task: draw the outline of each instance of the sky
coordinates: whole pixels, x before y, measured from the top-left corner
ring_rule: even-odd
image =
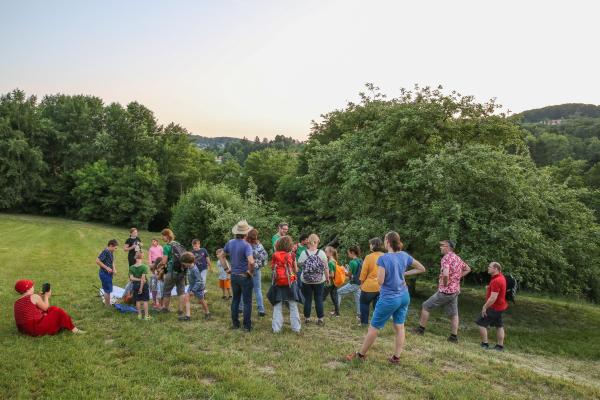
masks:
[[[271,137],[281,134],[303,140],[308,137],[312,121],[357,99],[366,82],[373,83],[391,98],[399,94],[400,88],[411,88],[414,84],[436,86],[474,96],[481,102],[494,98],[511,112],[570,102],[600,104],[600,55],[598,51],[600,3],[593,1],[512,1],[356,1],[352,0],[292,1],[113,1],[59,1],[0,0],[0,94],[18,88],[41,99],[46,94],[87,94],[101,97],[105,103],[138,101],[152,110],[160,123],[176,122],[198,136]]]

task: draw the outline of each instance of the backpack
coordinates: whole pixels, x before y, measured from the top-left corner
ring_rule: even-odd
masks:
[[[340,265],[336,262],[335,268],[335,272],[333,280],[335,287],[341,287],[346,281],[346,271],[344,267]]]
[[[275,286],[287,287],[292,285],[291,284],[295,281],[296,277],[291,270],[291,265],[287,262],[289,258],[289,254],[287,254],[284,260],[280,260],[274,264],[274,275],[273,282]]]
[[[315,283],[322,282],[323,280],[324,267],[321,259],[319,256],[319,250],[314,254],[311,255],[306,249],[305,251],[308,256],[303,265],[302,275],[304,282],[309,283]]]
[[[505,298],[507,302],[510,302],[515,303],[517,288],[518,290],[518,282],[514,276],[509,274],[510,275],[505,276],[506,282],[506,291]]]
[[[169,244],[171,245],[172,265],[173,266],[172,271],[175,272],[179,273],[183,271],[181,261],[181,257],[186,251],[186,249],[179,243],[175,241],[173,241]]]
[[[357,269],[355,274],[352,275],[351,282],[353,284],[360,285],[360,279],[359,281],[360,275],[362,270],[363,260],[359,258],[356,258],[356,259],[359,263],[359,265]]]

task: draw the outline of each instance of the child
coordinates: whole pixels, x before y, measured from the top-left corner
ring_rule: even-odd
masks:
[[[142,313],[141,309],[143,304],[144,312],[144,320],[150,320],[151,318],[148,313],[149,287],[147,280],[148,266],[142,263],[143,253],[140,251],[135,254],[135,264],[129,267],[129,278],[132,283],[132,291],[138,313],[138,319],[142,320]]]
[[[153,237],[151,246],[148,253],[148,257],[149,265],[150,265],[154,264],[156,260],[164,255],[163,250],[163,248],[159,243],[158,239],[154,238]]]
[[[162,261],[162,257],[157,257],[151,265],[150,270],[151,268],[152,275],[150,283],[150,289],[152,294],[153,304],[153,309],[160,309],[160,306],[163,295],[163,288],[164,284],[163,279],[163,269],[158,268]]]
[[[116,265],[114,262],[114,253],[118,245],[117,239],[112,239],[108,241],[107,246],[100,254],[97,258],[96,263],[99,267],[99,276],[104,294],[104,302],[105,306],[111,306],[110,297],[113,287],[113,282],[112,284],[113,277],[117,272]]]
[[[195,264],[199,271],[201,276],[202,282],[202,287],[206,290],[207,274],[208,270],[211,266],[211,262],[208,253],[206,249],[201,247],[201,243],[199,239],[192,239],[192,252],[195,257]]]
[[[179,317],[180,321],[191,321],[191,311],[190,296],[191,294],[198,298],[199,302],[203,309],[205,314],[205,320],[210,320],[211,316],[209,311],[207,302],[204,298],[204,287],[200,272],[195,264],[194,265],[195,259],[194,254],[190,252],[186,252],[181,257],[182,268],[187,269],[187,276],[189,285],[183,298],[185,306],[185,315]]]
[[[130,229],[130,236],[125,242],[124,251],[128,253],[128,266],[135,264],[135,257],[138,252],[142,251],[142,243],[138,235],[138,229],[134,227]]]
[[[273,305],[272,329],[274,333],[279,333],[283,327],[283,321],[282,306],[285,301],[289,304],[291,329],[296,333],[299,333],[301,329],[300,318],[298,310],[298,305],[301,301],[298,294],[297,287],[292,284],[297,280],[296,274],[297,270],[295,256],[292,252],[293,242],[290,236],[283,236],[276,242],[275,249],[276,251],[272,257],[271,267],[273,272],[273,285],[271,290],[272,294],[269,298]]]
[[[226,262],[225,266],[222,265],[220,260],[217,261],[217,265],[219,273],[218,280],[219,278],[219,286],[222,290],[222,298],[223,300],[232,298],[231,287],[231,280],[229,275],[231,271],[229,266]],[[218,249],[216,253],[218,257],[223,250],[224,249]]]
[[[348,248],[347,255],[351,260],[348,265],[347,270],[347,276],[351,279],[348,283],[338,289],[338,305],[340,305],[344,295],[353,293],[356,307],[357,317],[360,321],[360,282],[359,278],[361,273],[362,261],[360,258],[360,247],[353,245]]]
[[[325,300],[329,294],[334,306],[334,311],[331,312],[330,315],[338,317],[340,316],[339,309],[338,297],[337,288],[334,283],[334,278],[336,270],[336,264],[338,263],[338,259],[337,250],[331,246],[327,246],[325,249],[325,253],[328,259],[329,274],[331,278],[328,283],[326,282],[323,294],[323,300]]]

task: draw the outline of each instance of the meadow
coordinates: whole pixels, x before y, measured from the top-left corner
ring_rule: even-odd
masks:
[[[434,312],[426,336],[411,335],[410,329],[416,325],[421,303],[436,289],[433,283],[419,282],[417,296],[413,297],[407,324],[407,344],[400,365],[390,365],[386,361],[392,350],[392,329],[387,325],[365,362],[344,363],[343,356],[357,349],[366,331],[357,324],[350,299],[344,299],[341,318],[327,318],[325,326],[305,325],[300,335],[292,334],[287,324],[282,334],[274,335],[270,329],[270,304],[265,318],[259,319],[254,308],[255,329],[250,333],[230,330],[229,303],[221,299],[214,270],[208,277],[208,299],[213,316],[212,321],[203,321],[199,305],[193,304],[191,323],[178,322],[176,313],[156,315],[153,321],[139,321],[131,314],[122,314],[102,306],[94,286],[100,285],[94,260],[110,238],[116,238],[122,244],[128,235],[127,229],[54,218],[0,214],[0,344],[3,365],[0,371],[0,398],[6,399],[365,399],[600,399],[600,307],[585,302],[545,295],[520,293],[505,317],[507,336],[505,353],[480,350],[477,327],[474,323],[484,299],[483,287],[465,287],[460,298],[461,325],[458,345],[446,342],[449,324],[441,312]],[[51,303],[64,308],[87,334],[78,336],[65,332],[53,337],[32,338],[19,335],[14,325],[13,304],[17,297],[13,287],[15,281],[22,278],[35,279],[38,288],[46,281],[52,283],[53,293]],[[119,248],[115,284],[123,287],[127,281],[126,253]],[[142,242],[147,245],[156,234],[141,231]],[[264,292],[268,287],[268,274],[264,274]],[[332,304],[326,302],[327,313]]]

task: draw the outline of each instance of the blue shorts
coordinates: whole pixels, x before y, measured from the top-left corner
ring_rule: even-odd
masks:
[[[388,298],[384,297],[380,297],[376,304],[371,323],[372,328],[382,329],[387,321],[392,317],[394,324],[404,324],[407,315],[410,302],[410,296],[407,290],[399,297]]]
[[[113,289],[113,279],[112,274],[110,274],[103,269],[99,269],[99,276],[102,286],[104,293],[112,293]]]

